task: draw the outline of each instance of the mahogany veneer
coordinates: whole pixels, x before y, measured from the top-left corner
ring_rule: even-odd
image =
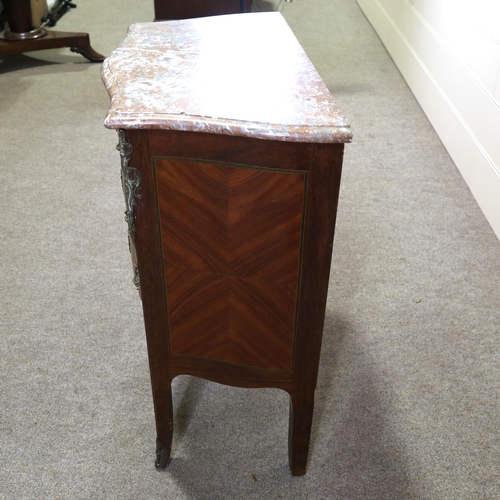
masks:
[[[279,14],[254,14],[136,25],[129,32],[129,39],[103,63],[103,77],[112,100],[105,126],[119,129],[119,145],[135,282],[142,296],[157,429],[157,467],[166,467],[170,459],[173,428],[171,382],[177,375],[187,374],[236,387],[278,387],[290,393],[289,463],[293,475],[305,474],[306,469],[327,293],[344,143],[352,140],[348,123]],[[271,40],[281,40],[282,65],[246,50],[242,56],[249,73],[234,76],[231,65],[217,63],[229,55],[205,50],[216,45],[217,34],[230,32],[238,47],[249,47],[248,41],[257,31],[267,46]],[[265,90],[252,99],[245,91],[238,97],[230,92],[236,79],[247,85],[249,76],[261,81],[262,64],[271,85],[282,90],[271,103]],[[207,92],[206,81],[213,67],[228,74],[213,74],[222,87]]]

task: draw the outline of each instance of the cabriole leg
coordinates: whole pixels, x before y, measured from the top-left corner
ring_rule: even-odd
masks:
[[[156,468],[161,469],[168,467],[171,459],[171,451],[173,432],[173,406],[171,388],[170,383],[168,389],[168,390],[155,394],[155,415],[157,432],[156,449],[156,457],[155,464]]]
[[[310,398],[298,397],[290,398],[289,437],[289,465],[293,476],[300,476],[306,474],[310,438],[313,414],[314,406],[314,395],[312,394]]]

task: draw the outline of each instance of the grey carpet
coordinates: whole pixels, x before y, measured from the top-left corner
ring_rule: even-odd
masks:
[[[500,373],[498,338],[500,327],[500,245],[455,167],[378,38],[353,0],[298,0],[281,6],[285,17],[353,125],[354,141],[346,152],[308,473],[302,478],[291,478],[287,464],[288,397],[278,390],[242,390],[183,376],[174,381],[175,431],[172,463],[164,473],[154,470],[154,423],[141,306],[131,279],[115,133],[102,127],[109,100],[99,77],[100,67],[65,49],[37,52],[0,60],[0,162],[1,174],[0,499],[10,499],[451,499],[500,499],[500,452],[499,445]],[[62,19],[56,29],[89,32],[95,49],[107,55],[121,42],[130,23],[153,19],[152,1],[86,0]]]

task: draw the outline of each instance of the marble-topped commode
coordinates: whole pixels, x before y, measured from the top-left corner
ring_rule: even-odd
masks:
[[[279,12],[235,15],[133,25],[121,46],[105,61],[102,74],[112,102],[104,125],[118,130],[121,165],[134,282],[142,298],[157,431],[156,467],[168,466],[174,429],[171,383],[177,375],[192,375],[223,384],[248,388],[279,388],[290,394],[289,463],[293,475],[303,475],[306,470],[326,303],[344,145],[352,140],[349,124]],[[201,440],[218,438],[207,433]]]
[[[156,128],[206,132],[287,141],[312,142],[351,142],[350,125],[279,12],[224,16],[156,23],[139,23],[131,26],[126,39],[103,64],[102,76],[111,98],[111,106],[104,125],[110,128]]]

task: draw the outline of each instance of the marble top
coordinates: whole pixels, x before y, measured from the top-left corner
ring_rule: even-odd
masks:
[[[126,39],[103,63],[102,77],[111,99],[110,108],[104,124],[109,128],[142,129],[163,129],[202,132],[296,142],[329,143],[343,143],[352,141],[350,125],[279,12],[226,15],[184,20],[135,24],[130,27]]]

